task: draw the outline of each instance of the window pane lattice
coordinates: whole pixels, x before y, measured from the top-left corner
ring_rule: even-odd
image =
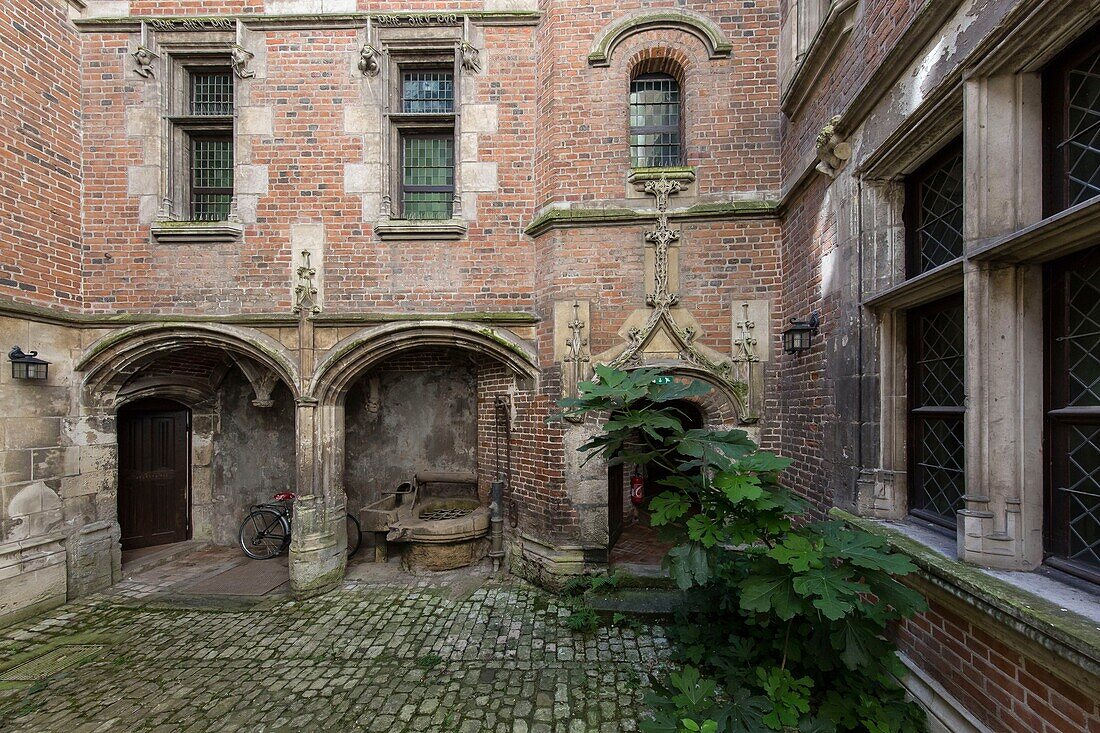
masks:
[[[1072,206],[1100,194],[1100,52],[1094,53],[1068,72],[1067,138],[1063,144],[1068,178],[1068,205]]]
[[[192,190],[191,215],[194,220],[221,221],[228,217],[232,195],[233,177],[233,153],[231,141],[226,139],[197,139],[192,141]]]
[[[1068,288],[1067,331],[1065,337],[1068,374],[1067,407],[1100,407],[1100,267],[1094,266],[1067,272]]]
[[[917,234],[919,245],[919,271],[924,272],[951,261],[961,256],[963,251],[963,156],[959,153],[931,172],[919,184],[920,207]]]
[[[233,114],[233,90],[232,75],[228,72],[219,72],[215,73],[191,73],[191,97],[190,102],[191,114],[202,116],[228,116]]]
[[[637,168],[678,166],[682,160],[680,125],[681,101],[679,84],[671,77],[662,76],[636,79],[631,83],[629,111],[630,121],[630,138],[631,166]]]
[[[406,219],[446,219],[451,217],[454,192],[454,143],[451,137],[408,137],[403,140],[403,212]]]
[[[948,305],[939,305],[913,312],[915,343],[911,343],[913,380],[911,393],[913,456],[910,510],[946,526],[954,526],[956,512],[964,507],[965,481],[964,465],[965,453],[963,408],[965,397],[964,372],[964,314],[961,302]]]
[[[442,71],[418,71],[402,73],[402,111],[407,113],[448,114],[454,112],[454,92],[453,73]]]
[[[1071,560],[1086,563],[1100,568],[1100,425],[1075,425],[1070,427],[1068,438],[1068,486],[1058,488],[1068,505],[1068,517],[1066,557]]]

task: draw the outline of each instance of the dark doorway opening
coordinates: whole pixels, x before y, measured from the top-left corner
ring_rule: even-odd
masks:
[[[632,466],[615,465],[608,468],[608,488],[609,562],[613,565],[659,565],[671,545],[661,539],[656,529],[650,526],[648,506],[653,497],[669,489],[660,482],[673,473],[673,467],[649,463],[644,473]],[[704,416],[696,404],[678,399],[666,405],[680,421],[684,430],[700,429],[704,427]],[[634,505],[630,499],[630,485],[637,471],[643,483],[644,499],[640,505]]]
[[[190,537],[190,483],[189,438],[190,412],[188,408],[174,401],[161,399],[146,399],[131,403],[118,411],[118,464],[119,468],[118,507],[122,550],[129,550],[185,541]]]

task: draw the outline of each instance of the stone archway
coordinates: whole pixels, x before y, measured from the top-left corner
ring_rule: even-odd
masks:
[[[168,324],[144,324],[111,332],[92,344],[75,364],[74,370],[83,373],[77,414],[68,421],[68,438],[81,454],[81,487],[89,491],[89,521],[75,522],[68,539],[70,580],[79,583],[76,595],[107,586],[120,578],[118,491],[118,412],[142,400],[155,398],[175,400],[191,411],[189,464],[191,503],[189,517],[191,535],[196,539],[226,543],[234,533],[241,505],[262,497],[247,496],[233,503],[214,490],[216,435],[220,422],[216,413],[218,389],[231,382],[246,392],[242,399],[256,406],[272,405],[272,391],[278,391],[285,418],[277,429],[287,435],[285,442],[290,454],[288,474],[293,475],[293,404],[299,393],[298,367],[288,350],[275,339],[255,329],[215,324]]]
[[[342,519],[347,507],[347,491],[345,485],[346,447],[345,405],[350,389],[372,368],[396,356],[416,351],[448,350],[469,353],[502,366],[502,372],[511,375],[514,392],[533,392],[539,376],[535,351],[532,346],[505,329],[450,321],[416,321],[390,324],[361,330],[336,343],[319,362],[310,382],[308,400],[302,402],[299,412],[299,441],[308,440],[313,449],[308,454],[316,462],[300,468],[312,480],[313,492],[300,497],[296,508],[296,524],[291,547],[291,580],[296,593],[302,595],[324,592],[342,580],[346,558],[343,554],[345,524]],[[313,426],[308,437],[302,434],[307,423]]]

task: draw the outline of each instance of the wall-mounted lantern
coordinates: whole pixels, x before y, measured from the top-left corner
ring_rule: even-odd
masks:
[[[794,354],[809,350],[812,344],[812,338],[818,331],[820,323],[819,314],[815,311],[810,316],[809,320],[801,321],[791,318],[789,327],[782,332],[784,351],[788,354]]]
[[[11,362],[13,379],[26,380],[45,380],[48,375],[48,369],[50,362],[37,358],[38,351],[33,351],[28,354],[23,352],[19,346],[14,346],[9,353],[9,358]]]

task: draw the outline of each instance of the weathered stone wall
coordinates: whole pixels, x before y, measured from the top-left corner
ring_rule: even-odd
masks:
[[[231,545],[237,543],[239,527],[250,505],[269,501],[275,492],[296,490],[295,455],[294,402],[288,389],[280,383],[271,394],[273,403],[269,408],[252,405],[255,395],[252,387],[239,369],[230,369],[217,394],[216,411],[213,415],[211,477],[208,490],[196,475],[204,458],[201,447],[192,446],[196,465],[193,469],[193,538],[211,540],[218,544]],[[200,434],[200,425],[195,425],[195,436]]]
[[[345,404],[345,468],[344,483],[348,498],[348,510],[354,514],[365,505],[382,498],[382,490],[392,490],[403,481],[412,481],[416,472],[456,471],[476,473],[478,466],[477,380],[478,370],[468,352],[419,350],[400,355],[373,368],[353,386]]]

